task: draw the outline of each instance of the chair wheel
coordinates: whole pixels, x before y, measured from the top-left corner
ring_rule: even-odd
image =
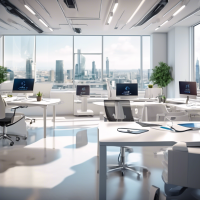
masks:
[[[28,137],[24,137],[23,140],[26,140],[27,138]]]
[[[18,137],[16,137],[16,141],[20,141],[20,138]]]
[[[29,123],[32,124],[32,121]]]
[[[122,170],[121,175],[124,176],[124,172]]]
[[[13,146],[14,144],[14,142],[10,142],[10,146]]]

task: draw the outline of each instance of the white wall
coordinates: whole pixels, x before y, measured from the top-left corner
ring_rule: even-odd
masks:
[[[169,98],[180,97],[179,92],[179,81],[189,81],[190,79],[190,36],[189,27],[176,27],[174,28],[168,32],[168,65],[172,67],[172,76],[174,80],[167,88],[167,94]]]
[[[158,65],[159,62],[163,62],[166,63],[167,61],[167,33],[155,33],[151,34],[151,68],[153,68]]]

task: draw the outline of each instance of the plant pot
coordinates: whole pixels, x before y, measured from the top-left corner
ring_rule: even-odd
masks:
[[[41,101],[42,99],[42,97],[41,96],[37,96],[37,101]]]
[[[163,103],[166,103],[166,98],[163,98]]]
[[[162,97],[158,97],[159,103],[163,102],[162,101]]]

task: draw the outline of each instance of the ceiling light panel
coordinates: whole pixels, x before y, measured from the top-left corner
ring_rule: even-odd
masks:
[[[165,25],[167,22],[168,24],[168,20],[166,21],[160,25],[161,27]]]
[[[128,24],[136,14],[144,3],[145,1],[146,0],[142,0],[141,2],[134,12],[129,19],[126,24]]]
[[[113,13],[114,14],[117,9],[118,5],[118,0],[115,0],[114,6],[112,11]]]
[[[112,20],[113,16],[113,15],[112,11],[109,16],[108,21],[107,23],[110,24]]]
[[[29,10],[29,13],[30,11],[33,15],[37,14],[27,5],[24,5],[27,10]]]
[[[183,10],[186,6],[184,5],[176,11],[173,15],[174,16],[175,16]]]
[[[41,19],[39,19],[40,22],[47,27],[49,26]]]
[[[116,11],[118,7],[118,0],[113,0],[110,6],[109,12],[108,13],[105,24],[108,25],[111,23],[113,16]]]

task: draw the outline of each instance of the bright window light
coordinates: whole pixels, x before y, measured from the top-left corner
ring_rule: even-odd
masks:
[[[41,19],[39,19],[40,22],[47,27],[49,26]]]
[[[115,4],[112,12],[115,13],[115,11],[116,11],[118,6],[118,2],[115,2]]]
[[[53,31],[53,29],[51,28],[48,29],[51,31]]]
[[[185,5],[184,5],[176,11],[173,15],[174,16],[175,16],[185,8]]]
[[[29,10],[34,16],[36,14],[29,6],[25,5],[24,5],[28,11]]]
[[[168,20],[166,21],[162,24],[159,26],[162,26],[166,24],[167,22],[168,24]]]
[[[128,24],[132,19],[141,7],[145,1],[146,0],[142,0],[142,1],[132,15],[129,19],[126,24]]]

